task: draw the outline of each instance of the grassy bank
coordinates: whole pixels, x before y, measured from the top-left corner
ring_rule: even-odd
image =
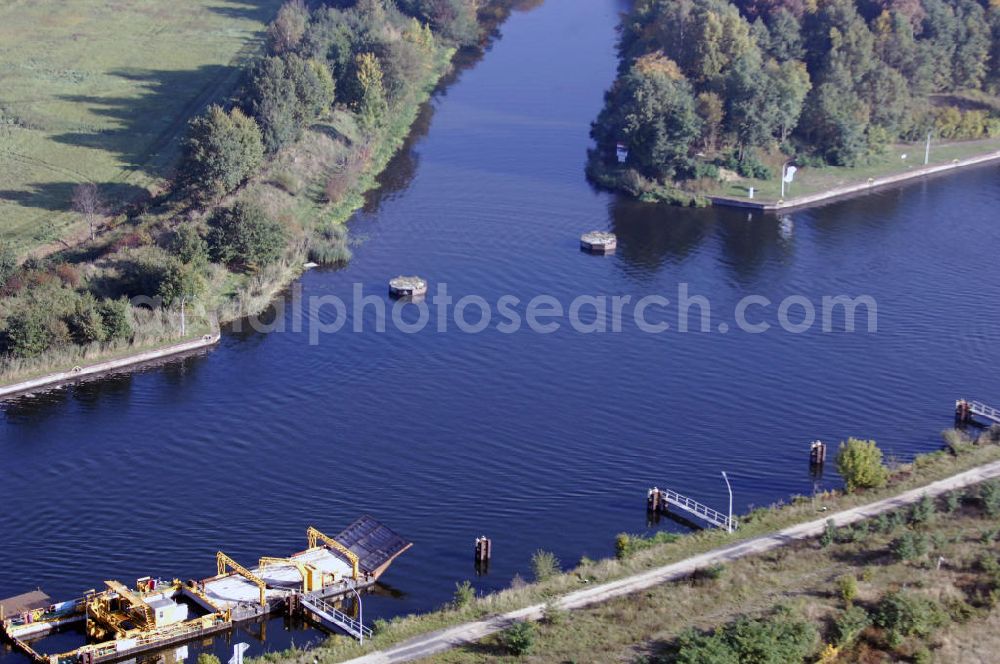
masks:
[[[165,311],[143,327],[139,309],[135,314],[134,337],[112,343],[79,343],[73,321],[79,319],[80,297],[112,298],[157,293],[156,283],[178,265],[174,243],[183,229],[204,238],[210,234],[213,214],[238,202],[254,205],[281,228],[286,244],[278,257],[248,269],[234,269],[199,258],[193,265],[200,285],[196,300],[188,310],[194,317],[224,323],[264,311],[278,294],[301,273],[307,260],[327,265],[342,265],[351,258],[343,222],[364,202],[365,193],[377,186],[377,178],[406,140],[420,110],[442,78],[451,70],[454,45],[428,37],[420,64],[414,63],[376,126],[360,126],[359,110],[346,103],[337,103],[303,127],[300,138],[276,151],[241,187],[207,205],[194,205],[179,190],[171,190],[146,204],[133,206],[109,219],[95,239],[80,241],[40,262],[28,262],[5,285],[5,297],[0,300],[0,318],[9,322],[15,313],[40,308],[39,300],[59,301],[62,320],[49,321],[48,327],[59,343],[34,357],[19,360],[10,353],[0,364],[0,381],[7,384],[53,372],[62,372],[80,364],[144,351],[167,342],[179,341],[179,326],[168,321],[177,311]]]
[[[809,627],[808,661],[834,662],[929,661],[957,664],[970,661],[992,661],[1000,615],[997,609],[997,534],[995,505],[987,506],[980,486],[932,502],[922,504],[831,532],[829,539],[798,542],[767,554],[743,558],[679,582],[660,585],[645,592],[569,613],[552,611],[531,632],[529,654],[516,660],[531,662],[676,662],[681,642],[687,647],[684,662],[736,661],[724,658],[709,660],[692,652],[699,642],[689,630],[705,635],[741,619],[799,621]],[[452,664],[511,661],[512,657],[504,633],[434,657],[433,662]],[[895,626],[884,613],[894,592],[923,611],[911,634],[908,626]],[[756,642],[757,653],[767,652],[769,643]]]
[[[655,542],[624,558],[595,561],[584,560],[570,571],[533,583],[516,582],[510,589],[478,598],[460,606],[449,606],[426,614],[409,616],[378,624],[377,635],[362,648],[345,638],[332,638],[323,647],[305,652],[297,651],[269,654],[264,661],[306,664],[316,659],[325,664],[340,661],[395,644],[412,637],[439,629],[533,605],[590,585],[618,579],[646,570],[679,561],[724,545],[746,540],[814,519],[825,513],[839,511],[898,494],[1000,458],[1000,447],[993,444],[955,446],[955,453],[939,452],[918,457],[914,462],[893,469],[889,483],[884,488],[851,494],[831,492],[811,497],[797,497],[786,503],[756,510],[742,518],[740,529],[731,535],[719,530],[702,531],[667,542]],[[615,535],[608,532],[609,541]]]
[[[229,97],[239,80],[244,62],[259,51],[263,28],[275,15],[282,0],[257,0],[237,5],[219,0],[190,0],[181,4],[144,0],[126,3],[109,3],[98,0],[7,2],[0,9],[0,210],[0,242],[8,242],[21,253],[71,244],[86,238],[88,228],[80,216],[69,211],[73,187],[84,182],[98,183],[113,200],[125,202],[162,190],[176,160],[188,119],[213,101]]]
[[[865,183],[870,178],[874,179],[908,173],[923,168],[925,145],[920,143],[891,145],[884,154],[863,165],[855,167],[822,166],[817,168],[799,167],[792,183],[786,187],[785,199],[820,193],[848,185]],[[750,186],[755,188],[755,200],[774,202],[781,198],[780,177],[782,164],[776,159],[768,165],[776,175],[768,180],[740,178],[714,182],[703,190],[699,186],[699,192],[709,196],[726,196],[746,200]],[[934,166],[1000,151],[1000,137],[982,140],[951,142],[933,144],[927,166]]]
[[[689,206],[707,206],[711,197],[726,197],[738,200],[749,200],[749,189],[754,188],[754,201],[761,203],[774,203],[782,199],[780,175],[788,157],[779,153],[760,157],[761,164],[771,171],[772,177],[765,179],[744,177],[733,171],[719,169],[719,178],[703,178],[669,186],[643,178],[635,172],[622,167],[610,166],[592,160],[587,172],[595,183],[610,190],[622,191],[646,202],[661,202]],[[798,166],[792,183],[787,185],[784,200],[823,193],[847,186],[866,184],[868,180],[911,173],[924,167],[924,143],[898,143],[888,147],[882,155],[869,158],[864,164],[851,167],[829,166]],[[933,143],[927,166],[942,165],[969,158],[1000,152],[1000,137],[979,140]]]
[[[41,378],[52,373],[69,371],[76,367],[84,367],[101,362],[118,360],[174,345],[199,339],[216,331],[217,327],[211,319],[203,315],[188,316],[186,320],[186,334],[180,335],[180,313],[168,310],[155,310],[148,313],[135,327],[135,336],[128,341],[90,344],[83,346],[69,346],[52,352],[43,357],[21,359],[8,357],[0,360],[0,375],[4,376],[3,386]]]

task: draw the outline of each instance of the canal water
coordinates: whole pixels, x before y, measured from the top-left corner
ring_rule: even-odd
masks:
[[[958,396],[1000,400],[995,368],[1000,360],[1000,289],[996,258],[1000,172],[995,165],[777,217],[724,209],[691,210],[636,203],[591,189],[583,175],[589,128],[615,72],[615,24],[625,0],[550,0],[512,15],[481,60],[458,72],[427,106],[409,143],[382,179],[383,186],[349,224],[359,244],[348,269],[308,272],[300,281],[302,299],[334,295],[347,303],[345,327],[310,344],[311,332],[337,318],[330,305],[297,328],[292,306],[274,316],[286,331],[229,330],[215,351],[166,366],[6,403],[0,416],[0,535],[4,557],[0,597],[40,587],[57,599],[72,598],[110,578],[209,576],[217,549],[245,562],[302,549],[309,524],[331,533],[368,512],[415,542],[364,603],[365,622],[442,606],[466,578],[482,593],[508,586],[515,575],[530,576],[530,555],[539,548],[554,552],[564,564],[611,554],[616,532],[646,532],[645,491],[653,485],[670,487],[721,509],[728,499],[720,472],[729,472],[737,512],[839,484],[832,469],[815,479],[806,464],[810,440],[871,437],[898,459],[937,449]],[[387,279],[400,273],[421,275],[456,298],[476,295],[491,304],[512,295],[522,304],[544,294],[568,309],[578,296],[664,296],[673,302],[646,308],[646,322],[671,322],[671,330],[654,334],[627,309],[619,331],[582,333],[566,319],[553,333],[504,329],[498,313],[479,334],[458,330],[374,330],[376,303],[356,317],[352,304],[356,284],[383,303]],[[823,296],[868,297],[877,307],[877,332],[861,306],[853,333],[840,312],[822,329]],[[261,643],[257,625],[235,636],[251,643],[250,654],[320,638],[276,620]],[[606,228],[618,234],[619,250],[610,256],[586,256],[577,247],[581,231]],[[472,542],[482,533],[493,537],[494,560],[487,576],[475,575]],[[761,334],[740,330],[736,307],[746,296],[759,296],[745,317],[773,326]],[[688,332],[680,332],[675,305],[681,288],[697,299]],[[781,330],[778,304],[794,297],[785,323],[799,332]],[[592,308],[583,308],[581,328],[596,321]],[[801,324],[809,304],[817,311],[814,325]],[[706,303],[712,310],[704,332],[699,312]],[[419,319],[413,306],[403,312],[404,323]],[[478,321],[478,307],[468,306],[464,319]]]

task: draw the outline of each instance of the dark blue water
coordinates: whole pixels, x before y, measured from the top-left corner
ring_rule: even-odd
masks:
[[[417,543],[383,578],[388,587],[365,601],[365,620],[430,609],[450,600],[456,582],[469,578],[481,592],[506,586],[516,572],[528,576],[530,553],[542,547],[566,562],[611,554],[615,533],[647,529],[644,500],[649,485],[670,486],[722,509],[727,498],[720,471],[729,471],[738,511],[815,489],[807,465],[809,442],[864,435],[902,459],[937,448],[958,396],[1000,401],[997,260],[1000,169],[989,167],[778,217],[722,209],[692,210],[638,204],[592,190],[582,175],[589,128],[615,71],[614,26],[624,3],[614,0],[549,0],[534,10],[514,14],[482,61],[463,71],[429,105],[412,140],[384,178],[386,185],[350,223],[359,244],[349,269],[307,273],[301,281],[302,297],[337,295],[350,303],[354,283],[383,299],[388,277],[417,272],[457,298],[551,295],[567,305],[578,295],[676,296],[680,283],[711,301],[710,332],[645,334],[627,317],[619,333],[580,334],[565,324],[553,334],[502,333],[496,319],[484,332],[352,333],[353,315],[343,330],[309,345],[309,323],[299,332],[229,332],[216,350],[202,357],[6,404],[0,424],[2,569],[0,597],[42,586],[53,598],[70,598],[108,578],[209,576],[218,548],[243,561],[303,549],[308,524],[334,533],[363,512],[371,513]],[[856,333],[814,327],[800,335],[778,330],[777,303],[796,294],[815,302],[841,294],[877,301],[877,332],[869,334],[863,314]],[[738,331],[733,312],[739,299],[755,293],[776,303],[749,316],[775,325],[763,335]],[[579,253],[578,236],[593,228],[612,229],[620,239],[617,253],[602,258]],[[291,632],[272,620],[266,646],[244,632],[256,651],[316,639],[313,632]],[[494,561],[488,577],[474,576],[471,542],[482,533],[494,538]],[[820,487],[838,484],[830,468]]]

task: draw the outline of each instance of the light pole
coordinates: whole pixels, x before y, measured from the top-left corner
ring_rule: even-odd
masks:
[[[729,505],[727,525],[727,532],[732,534],[732,512],[733,496],[731,486],[727,474],[723,470],[722,475],[727,485],[729,496]]]
[[[358,602],[359,616],[359,628],[358,632],[359,636],[359,644],[363,645],[364,632],[363,613],[363,606],[360,594],[359,594],[355,586],[351,586],[352,591],[356,597]]]

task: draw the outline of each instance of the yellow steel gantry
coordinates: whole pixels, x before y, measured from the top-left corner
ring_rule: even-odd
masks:
[[[232,570],[258,586],[260,594],[260,604],[262,607],[266,606],[266,583],[256,575],[240,564],[219,550],[217,553],[217,563],[218,575],[222,575],[226,573],[228,568]]]
[[[352,565],[352,572],[353,578],[356,582],[360,578],[359,561],[359,557],[346,547],[332,538],[324,534],[314,527],[310,526],[307,530],[308,544],[310,549],[317,547],[318,541],[322,541],[328,546],[341,553],[348,558]]]
[[[303,592],[311,592],[322,589],[325,585],[325,573],[320,570],[313,565],[289,558],[271,557],[260,557],[259,564],[261,568],[271,565],[290,565],[295,567],[301,576],[303,581]]]

